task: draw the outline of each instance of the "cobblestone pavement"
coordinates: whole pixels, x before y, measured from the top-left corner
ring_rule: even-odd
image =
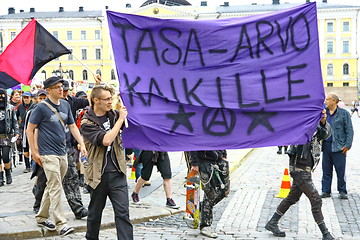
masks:
[[[274,197],[279,192],[284,170],[288,165],[288,158],[285,154],[276,155],[277,147],[269,147],[255,150],[231,176],[231,194],[215,207],[214,226],[219,235],[219,239],[239,239],[243,240],[254,239],[291,239],[306,240],[321,239],[321,234],[312,217],[310,203],[306,197],[302,196],[298,204],[292,206],[280,221],[280,226],[288,235],[284,238],[277,238],[263,228],[275,210],[281,199]],[[360,239],[360,187],[358,183],[360,174],[360,166],[358,162],[360,138],[357,133],[360,129],[360,118],[353,118],[355,136],[352,149],[348,152],[347,165],[347,180],[349,196],[349,200],[339,200],[336,188],[336,174],[334,173],[331,198],[323,199],[323,211],[326,223],[329,229],[337,239]],[[144,239],[148,240],[157,239],[209,239],[199,235],[199,230],[189,229],[183,220],[183,212],[174,215],[137,224],[134,224],[134,233],[135,239]],[[116,239],[116,232],[114,228],[100,231],[100,238],[105,240]],[[317,189],[321,192],[321,178],[322,172],[320,163],[313,175],[314,183]],[[84,233],[75,233],[65,237],[45,238],[46,239],[84,239]],[[152,194],[147,197],[149,204],[155,204],[159,198]],[[174,181],[174,191],[182,191],[181,180]],[[185,196],[176,198],[178,204],[181,199],[185,200]]]

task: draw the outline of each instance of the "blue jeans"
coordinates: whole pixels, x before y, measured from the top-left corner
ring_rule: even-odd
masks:
[[[345,172],[346,162],[346,155],[341,152],[332,152],[331,147],[331,142],[324,141],[323,144],[323,157],[322,166],[323,170],[322,183],[322,192],[331,193],[331,186],[333,174],[333,167],[334,165],[337,176],[337,188],[339,192],[342,192],[347,193],[346,186]]]

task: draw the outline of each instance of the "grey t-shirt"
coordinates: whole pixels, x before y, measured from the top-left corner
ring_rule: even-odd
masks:
[[[36,124],[39,132],[38,138],[39,154],[42,155],[53,155],[62,156],[66,155],[66,146],[65,142],[66,136],[63,126],[56,114],[52,112],[52,111],[44,102],[37,104],[30,117],[29,122]],[[69,103],[63,100],[60,100],[60,105],[56,105],[52,103],[48,98],[44,101],[46,101],[52,105],[59,113],[63,120],[66,125],[74,124],[74,119],[73,119]],[[67,127],[65,128],[69,131]]]

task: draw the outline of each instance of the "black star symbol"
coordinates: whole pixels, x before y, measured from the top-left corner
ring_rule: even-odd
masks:
[[[170,132],[172,133],[176,130],[179,125],[183,125],[191,132],[193,132],[193,128],[190,121],[189,122],[189,118],[196,114],[194,113],[196,112],[190,112],[186,113],[184,110],[184,109],[183,105],[180,105],[178,111],[178,113],[174,114],[170,113],[166,114],[167,117],[174,120],[174,123]]]
[[[244,112],[244,113],[253,119],[248,129],[247,134],[250,135],[253,130],[260,124],[266,127],[269,131],[274,132],[274,128],[271,125],[269,121],[269,118],[274,116],[278,114],[275,112],[265,112],[263,107],[260,112]]]

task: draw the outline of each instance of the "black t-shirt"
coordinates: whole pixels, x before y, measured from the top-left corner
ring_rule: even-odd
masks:
[[[111,145],[107,147],[107,150],[105,154],[104,168],[104,172],[112,172],[117,170],[120,169],[114,156],[113,148],[113,144],[111,144]],[[104,115],[99,117],[99,120],[103,127],[106,132],[110,131],[112,126],[111,125],[110,119],[107,116],[107,114]]]
[[[5,109],[0,109],[0,134],[4,134],[6,133],[5,118]]]

